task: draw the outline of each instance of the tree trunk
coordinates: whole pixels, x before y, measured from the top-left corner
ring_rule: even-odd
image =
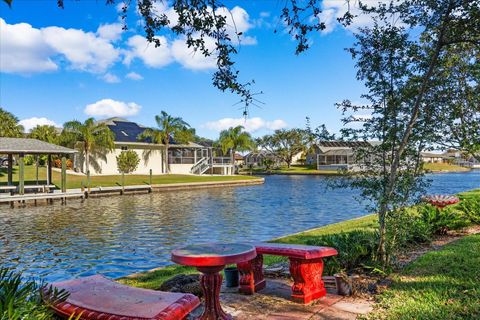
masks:
[[[89,171],[89,154],[88,150],[85,150],[85,163],[86,167],[85,169],[85,173],[88,173]]]
[[[165,158],[166,170],[167,174],[170,174],[171,170],[170,172],[169,154],[168,152],[169,150],[169,145],[167,142],[165,145]]]
[[[387,254],[386,249],[386,216],[386,210],[385,206],[382,205],[378,214],[379,222],[379,236],[377,252],[377,256],[378,260],[382,262],[383,267],[386,267],[386,258]]]

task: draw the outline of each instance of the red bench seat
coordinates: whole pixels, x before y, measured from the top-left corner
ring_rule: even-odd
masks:
[[[74,319],[81,313],[81,320],[148,320],[174,320],[183,319],[194,309],[201,303],[196,296],[189,294],[165,292],[136,288],[120,284],[99,275],[89,277],[61,282],[53,283],[52,286],[57,288],[66,290],[69,294],[68,298],[64,301],[56,304],[52,307],[57,314],[67,318],[74,314]]]
[[[323,267],[323,258],[337,255],[338,253],[336,249],[329,247],[314,246],[287,244],[271,243],[254,243],[257,253],[257,257],[251,260],[237,264],[240,274],[240,292],[247,294],[251,294],[264,288],[266,283],[263,273],[263,254],[283,256],[289,257],[290,263],[290,272],[294,282],[292,286],[292,300],[306,304],[314,300],[322,297],[326,295],[326,290],[322,279]]]

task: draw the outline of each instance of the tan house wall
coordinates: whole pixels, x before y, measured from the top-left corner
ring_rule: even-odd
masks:
[[[170,164],[170,170],[172,174],[191,174],[191,169],[193,166],[193,164]]]
[[[131,174],[149,174],[151,168],[154,175],[162,174],[164,173],[163,166],[163,158],[161,149],[151,149],[135,147],[136,148],[128,148],[128,149],[136,152],[140,159],[140,162],[137,169]],[[90,166],[90,171],[91,175],[114,175],[119,174],[117,166],[116,158],[123,150],[118,146],[114,151],[106,154],[105,160],[98,157],[95,157],[98,167],[91,163]],[[149,157],[145,156],[148,149]]]

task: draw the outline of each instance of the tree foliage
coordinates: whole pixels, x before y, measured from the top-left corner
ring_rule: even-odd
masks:
[[[0,137],[22,137],[23,135],[24,128],[17,122],[19,122],[17,117],[16,117],[11,113],[7,111],[2,108],[0,108]]]
[[[434,94],[435,96],[428,100],[436,104],[431,107],[439,109],[438,116],[435,123],[443,123],[439,126],[442,130],[438,131],[437,138],[439,144],[447,148],[453,148],[464,151],[468,157],[476,157],[480,162],[480,47],[470,43],[452,45],[440,61],[438,75],[435,81],[438,86],[438,90]]]
[[[306,151],[306,144],[307,136],[305,130],[295,128],[290,130],[285,129],[277,130],[271,135],[266,135],[261,138],[257,139],[257,144],[262,148],[274,154],[283,161],[290,167],[292,163],[294,156],[301,152]]]
[[[50,125],[38,125],[32,129],[29,134],[29,137],[50,143],[57,144],[59,141],[59,135],[56,128],[54,126]]]
[[[175,117],[162,110],[160,115],[156,115],[155,118],[158,128],[147,128],[139,135],[138,139],[156,144],[165,144],[164,162],[168,173],[170,172],[170,168],[168,158],[168,153],[171,139],[178,139],[176,142],[185,144],[193,140],[195,135],[195,130],[189,127],[191,126],[180,117]],[[145,154],[146,158],[148,158],[149,154]]]
[[[224,155],[227,155],[230,149],[234,155],[238,151],[245,151],[250,150],[254,148],[254,143],[253,139],[249,133],[244,131],[244,126],[237,126],[235,127],[230,127],[229,129],[223,130],[220,133],[219,138],[217,143],[220,147]]]
[[[365,141],[376,140],[380,143],[357,152],[357,162],[362,163],[361,170],[350,182],[349,186],[359,187],[362,191],[363,200],[367,199],[371,210],[378,212],[380,225],[379,233],[378,258],[386,265],[389,261],[389,240],[395,239],[395,223],[399,221],[400,209],[422,193],[425,186],[422,176],[420,152],[437,143],[438,132],[442,129],[441,113],[448,111],[437,106],[443,105],[439,92],[447,85],[447,81],[442,75],[442,65],[453,47],[463,44],[480,45],[480,10],[479,1],[467,1],[445,0],[438,1],[420,0],[392,1],[372,7],[362,6],[362,10],[372,18],[374,26],[361,28],[356,37],[356,44],[349,50],[356,61],[357,78],[365,83],[367,90],[363,97],[367,102],[363,105],[356,105],[347,100],[339,104],[345,115],[345,123],[361,122],[361,127],[342,130],[346,138]],[[449,94],[463,89],[461,85],[449,82]],[[478,57],[470,55],[466,58],[478,62]]]
[[[117,168],[120,173],[127,174],[134,172],[137,169],[140,162],[140,159],[138,155],[135,151],[131,150],[126,150],[128,151],[123,151],[116,157],[117,163]]]
[[[89,118],[82,123],[79,121],[75,120],[64,123],[63,135],[70,138],[71,140],[75,141],[75,146],[82,151],[83,155],[85,158],[85,174],[90,170],[90,165],[95,165],[95,157],[101,157],[105,160],[105,153],[114,149],[114,134],[104,122],[96,122],[94,118]],[[89,157],[93,155],[93,159]]]

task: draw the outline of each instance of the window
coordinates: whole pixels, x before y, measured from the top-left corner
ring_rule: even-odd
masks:
[[[124,151],[128,150],[128,147],[127,146],[123,146],[122,145],[121,150]]]

